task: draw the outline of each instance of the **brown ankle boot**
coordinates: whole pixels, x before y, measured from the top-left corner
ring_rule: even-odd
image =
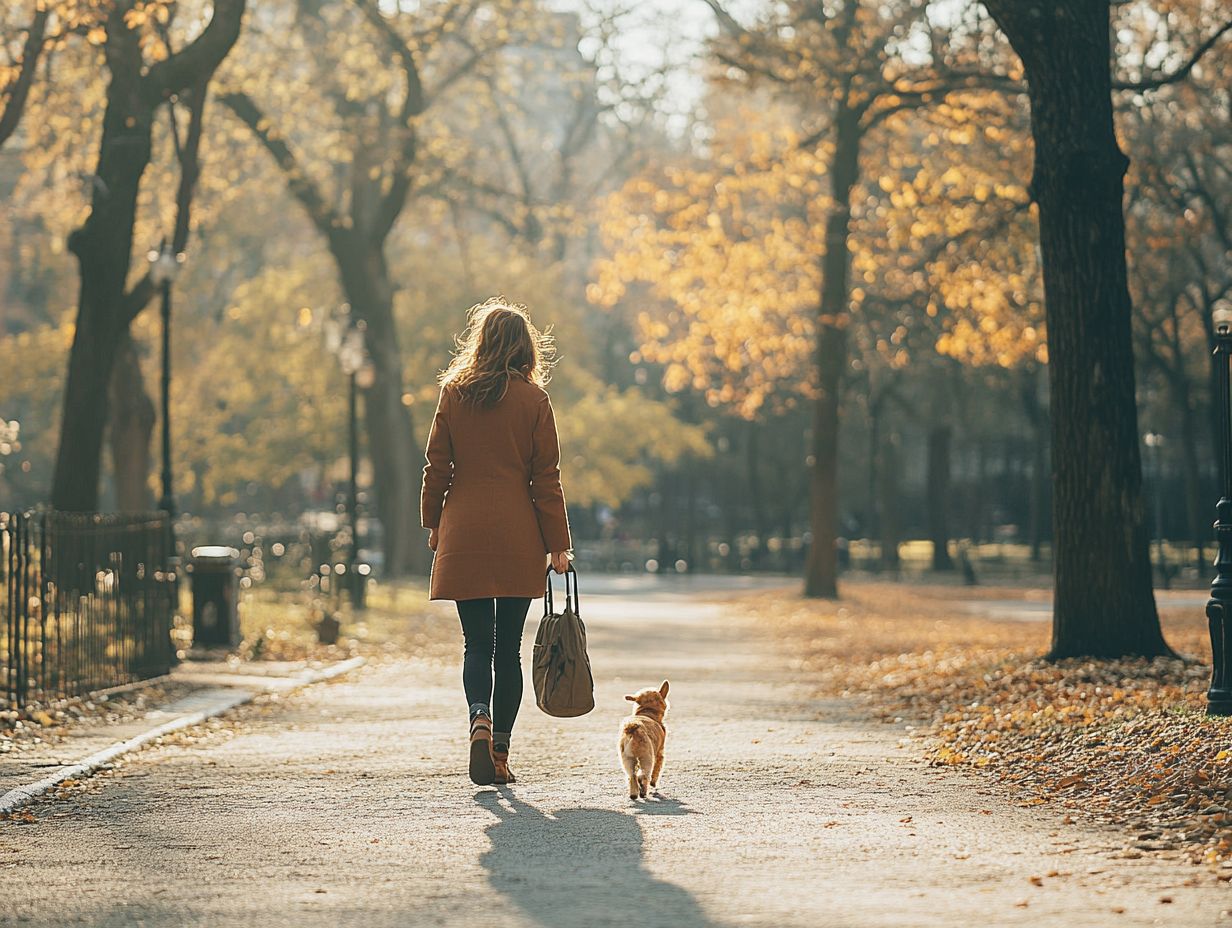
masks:
[[[494,748],[492,752],[492,757],[495,773],[495,777],[493,781],[496,785],[516,784],[516,779],[513,773],[508,766],[508,751],[499,751]]]
[[[471,722],[470,739],[469,775],[475,785],[490,785],[495,782],[496,772],[492,750],[492,732],[491,721],[487,716],[480,714]]]

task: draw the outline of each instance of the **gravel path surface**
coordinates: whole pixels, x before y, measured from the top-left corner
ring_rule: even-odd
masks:
[[[1124,836],[1065,823],[1052,809],[1009,806],[975,777],[927,768],[897,727],[865,722],[843,704],[811,700],[785,648],[744,617],[738,605],[633,590],[582,599],[598,684],[598,709],[581,720],[552,720],[535,710],[529,691],[514,739],[514,788],[476,788],[464,776],[465,709],[458,665],[408,661],[372,666],[341,680],[249,707],[191,739],[171,739],[65,796],[34,803],[35,825],[0,824],[0,924],[52,926],[426,926],[698,928],[725,926],[1210,925],[1231,924],[1232,892],[1209,873],[1158,857],[1116,858]],[[614,748],[624,693],[666,678],[672,681],[667,761],[659,799],[629,802]]]

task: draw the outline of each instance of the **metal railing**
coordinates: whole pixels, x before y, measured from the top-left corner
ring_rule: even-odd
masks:
[[[12,707],[77,695],[167,673],[176,659],[171,634],[175,607],[176,585],[171,529],[164,513],[93,514],[52,512],[0,513],[0,698]]]

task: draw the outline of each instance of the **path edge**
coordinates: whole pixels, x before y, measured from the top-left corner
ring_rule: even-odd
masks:
[[[174,718],[124,741],[118,742],[75,763],[62,767],[54,773],[32,783],[16,787],[0,796],[0,815],[11,812],[35,799],[66,780],[89,777],[116,758],[139,749],[158,738],[182,729],[191,727],[252,701],[256,697],[272,690],[242,689],[219,699],[203,709]],[[303,675],[291,691],[310,685],[332,679],[364,665],[367,658],[355,657]]]

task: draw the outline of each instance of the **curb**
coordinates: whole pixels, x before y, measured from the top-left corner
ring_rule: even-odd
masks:
[[[250,690],[246,689],[226,696],[204,709],[174,718],[132,738],[112,745],[33,783],[11,789],[0,797],[0,814],[10,812],[29,802],[68,779],[88,777],[115,758],[138,749],[167,734],[200,724],[208,719],[250,702],[256,697],[272,690]],[[311,671],[298,679],[298,685],[291,687],[291,691],[340,676],[365,664],[366,658],[355,657],[316,671]]]

